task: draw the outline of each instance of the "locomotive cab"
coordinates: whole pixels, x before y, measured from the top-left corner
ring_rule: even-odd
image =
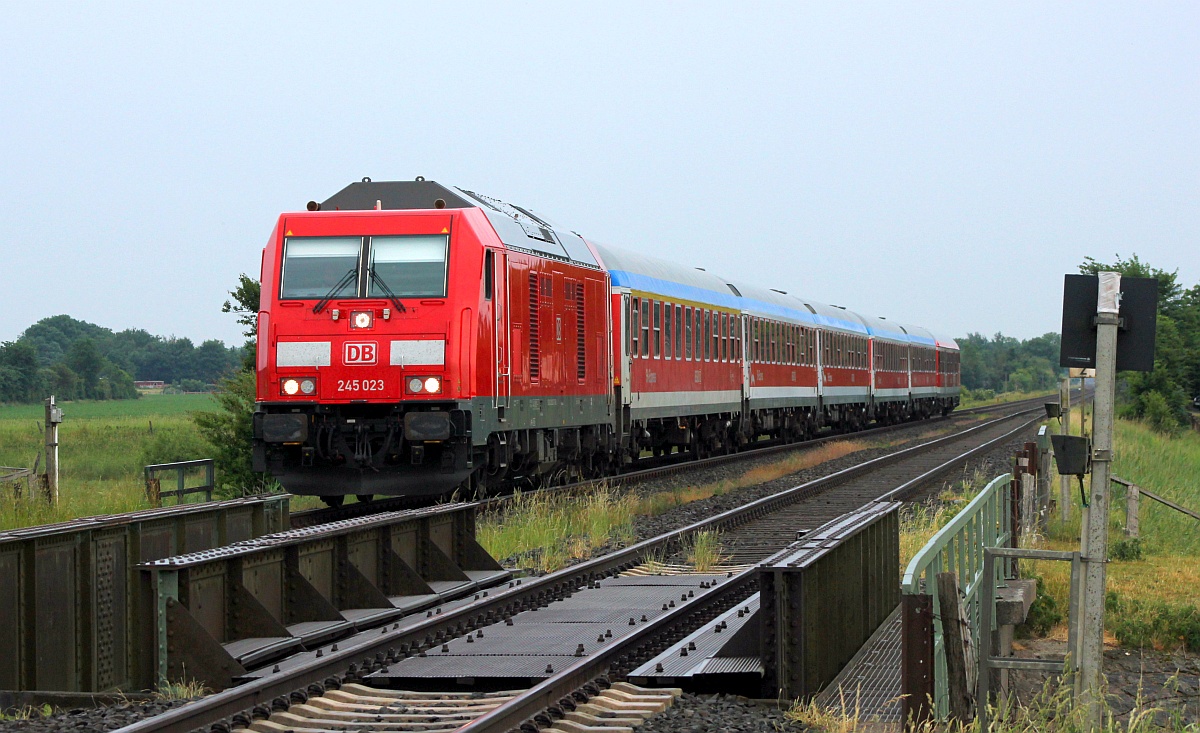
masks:
[[[273,473],[290,492],[321,495],[334,504],[345,494],[439,494],[459,485],[473,469],[471,401],[479,391],[470,376],[485,293],[481,289],[485,243],[499,245],[486,219],[437,183],[411,182],[398,201],[364,200],[351,187],[307,212],[282,215],[264,251],[257,354],[257,408],[254,418],[254,469]]]

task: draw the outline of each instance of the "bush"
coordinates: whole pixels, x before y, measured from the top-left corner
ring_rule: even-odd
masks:
[[[1140,538],[1132,538],[1128,539],[1122,539],[1115,542],[1110,549],[1109,555],[1111,560],[1120,561],[1134,561],[1143,559],[1144,555],[1144,551]]]
[[[1137,599],[1126,599],[1111,591],[1106,596],[1107,626],[1123,646],[1169,650],[1182,647],[1192,652],[1200,652],[1200,611],[1194,605],[1174,604],[1161,601],[1145,601]]]
[[[140,456],[142,465],[148,465],[201,459],[212,457],[213,448],[195,430],[169,430],[161,429],[143,445]]]
[[[201,433],[214,448],[213,454],[216,470],[217,494],[223,497],[237,497],[249,493],[261,493],[267,485],[275,483],[268,476],[253,471],[251,458],[253,438],[252,420],[255,407],[255,373],[241,372],[229,379],[222,380],[215,395],[219,406],[218,411],[193,413],[193,419]]]
[[[1180,433],[1183,426],[1176,409],[1172,407],[1160,392],[1153,390],[1141,395],[1142,411],[1143,418],[1155,432],[1166,435],[1176,435]]]

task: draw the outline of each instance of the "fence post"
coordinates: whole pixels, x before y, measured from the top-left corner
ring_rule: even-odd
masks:
[[[146,494],[148,502],[154,507],[158,508],[162,506],[161,499],[161,491],[160,480],[156,477],[150,477],[146,479]]]
[[[1050,482],[1050,443],[1048,426],[1043,425],[1039,430],[1037,444],[1037,455],[1036,474],[1038,487],[1037,498],[1038,527],[1040,532],[1045,533],[1048,527],[1051,495]]]
[[[934,638],[932,596],[928,594],[917,594],[905,593],[902,598],[901,676],[902,710],[903,726],[915,729],[933,717],[932,704],[935,692],[934,679]]]
[[[947,673],[947,685],[951,717],[963,724],[970,722],[974,691],[970,675],[967,623],[961,606],[957,573],[953,572],[937,573],[936,580],[938,585],[939,601],[942,624]],[[986,632],[981,628],[981,639],[990,638],[990,631]]]
[[[1139,538],[1139,507],[1140,489],[1136,484],[1130,483],[1127,487],[1126,521],[1125,532],[1126,536],[1133,538]]]
[[[62,412],[56,405],[55,397],[51,395],[45,402],[44,440],[46,457],[46,492],[48,501],[52,504],[57,504],[59,497],[59,479],[58,426],[62,421]]]

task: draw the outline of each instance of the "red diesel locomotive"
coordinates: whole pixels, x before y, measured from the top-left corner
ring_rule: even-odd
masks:
[[[282,214],[263,253],[257,352],[257,408],[254,418],[254,469],[273,473],[289,492],[318,495],[336,505],[347,495],[435,495],[466,487],[485,490],[523,480],[533,485],[615,473],[647,453],[689,452],[697,456],[733,450],[763,436],[799,440],[826,426],[847,429],[950,412],[958,402],[958,345],[925,331],[718,277],[701,270],[590,242],[526,209],[430,181],[372,182],[366,178],[303,212]]]

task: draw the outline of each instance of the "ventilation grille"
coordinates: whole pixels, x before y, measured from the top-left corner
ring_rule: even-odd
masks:
[[[584,288],[581,282],[574,285],[576,320],[577,352],[576,356],[577,379],[583,382],[586,378],[586,341],[584,299]]]
[[[537,380],[540,375],[540,353],[539,314],[540,307],[539,284],[537,274],[531,272],[529,276],[529,331],[528,342],[529,364],[529,373],[531,380]]]

